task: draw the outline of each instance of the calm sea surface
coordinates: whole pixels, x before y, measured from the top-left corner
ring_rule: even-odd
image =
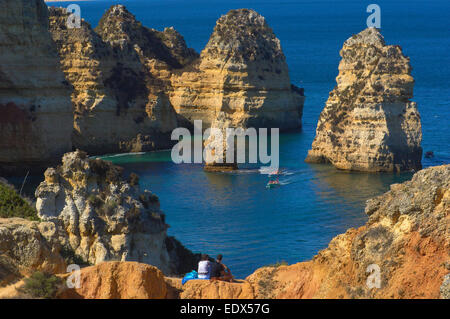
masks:
[[[189,46],[200,52],[207,42],[217,19],[232,8],[253,8],[264,16],[280,40],[289,65],[292,82],[305,88],[306,101],[304,111],[302,132],[282,135],[280,149],[281,165],[289,172],[279,180],[284,184],[276,189],[266,190],[267,177],[252,169],[233,174],[205,173],[199,165],[176,165],[171,162],[169,151],[134,155],[110,156],[106,158],[141,176],[141,185],[157,194],[170,226],[169,233],[175,236],[191,250],[212,255],[223,253],[225,262],[239,278],[246,276],[258,267],[282,261],[293,263],[311,258],[317,251],[326,247],[330,239],[348,228],[362,225],[367,219],[364,213],[365,200],[386,191],[391,183],[398,183],[410,178],[412,174],[371,174],[342,172],[325,165],[311,165],[303,162],[314,136],[318,117],[338,74],[339,52],[345,39],[364,29],[367,16],[366,8],[372,1],[280,1],[149,0],[97,1],[80,2],[82,16],[95,27],[105,10],[114,3],[123,3],[146,26],[160,30],[173,25],[185,38]],[[410,58],[416,83],[414,93],[422,117],[423,143],[424,151],[433,150],[436,158],[423,160],[424,167],[450,163],[450,54],[449,1],[375,1],[381,8],[381,30],[388,44],[399,44]],[[50,5],[68,6],[68,2]]]

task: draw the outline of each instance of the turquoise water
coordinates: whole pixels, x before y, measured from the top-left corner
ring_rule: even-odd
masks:
[[[304,111],[302,132],[281,135],[280,148],[281,166],[287,169],[288,175],[281,178],[282,187],[266,190],[267,176],[260,174],[256,167],[235,174],[205,173],[199,165],[176,165],[171,162],[169,152],[164,152],[106,157],[141,176],[141,185],[158,194],[170,225],[169,234],[174,235],[193,251],[224,255],[224,261],[238,277],[244,277],[258,267],[284,260],[291,263],[308,259],[326,246],[331,238],[349,228],[362,225],[367,219],[364,213],[364,203],[368,198],[384,193],[390,185],[410,178],[412,174],[371,174],[342,172],[326,165],[310,165],[303,161],[314,137],[317,120],[330,91],[334,87],[340,58],[338,53],[345,39],[365,28],[366,8],[372,1],[284,1],[275,3],[270,1],[237,1],[132,0],[128,1],[108,1],[74,2],[81,6],[82,16],[94,26],[108,7],[115,3],[125,4],[146,26],[161,30],[168,26],[174,26],[185,38],[189,46],[199,51],[204,47],[218,17],[233,8],[252,8],[264,15],[280,40],[289,65],[292,82],[305,88],[306,101]],[[450,162],[450,54],[450,34],[448,26],[450,7],[449,1],[377,1],[381,8],[381,30],[388,44],[399,44],[410,58],[416,83],[414,93],[422,118],[424,151],[433,150],[436,158],[422,160],[425,167]],[[66,6],[67,2],[52,4]]]

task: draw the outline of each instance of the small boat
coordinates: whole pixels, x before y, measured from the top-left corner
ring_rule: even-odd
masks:
[[[281,185],[278,179],[276,180],[270,180],[266,186],[266,188],[273,188]]]

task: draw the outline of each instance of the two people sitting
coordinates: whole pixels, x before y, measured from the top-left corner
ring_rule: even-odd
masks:
[[[214,262],[209,261],[209,256],[202,253],[201,260],[198,265],[198,279],[204,279],[219,280],[233,282],[233,277],[230,270],[226,265],[221,262],[223,257],[220,253]]]

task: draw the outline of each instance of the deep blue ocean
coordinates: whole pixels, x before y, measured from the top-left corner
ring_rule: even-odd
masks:
[[[170,225],[169,234],[175,236],[189,249],[214,255],[222,252],[225,262],[237,277],[245,277],[259,267],[283,261],[290,263],[307,260],[326,246],[333,237],[349,228],[363,225],[367,219],[364,213],[365,200],[389,190],[389,184],[401,182],[410,178],[413,174],[372,174],[343,172],[326,165],[314,165],[303,163],[314,136],[318,117],[338,75],[339,52],[345,39],[365,28],[368,14],[365,7],[374,1],[273,1],[157,0],[104,1],[72,2],[80,5],[82,17],[95,27],[105,10],[115,3],[124,4],[146,26],[160,30],[171,25],[183,35],[188,45],[200,52],[207,42],[217,19],[231,9],[252,8],[264,16],[280,41],[288,62],[292,83],[306,89],[302,132],[283,134],[280,139],[281,166],[291,175],[281,177],[282,187],[266,190],[267,177],[256,170],[233,174],[205,173],[200,165],[172,164],[169,151],[134,155],[111,156],[106,158],[141,176],[141,185],[157,194],[160,198],[162,208]],[[418,1],[378,1],[381,8],[381,30],[387,44],[398,44],[411,59],[414,77],[416,81],[413,100],[417,102],[422,119],[423,143],[424,152],[432,150],[436,156],[432,159],[423,159],[424,167],[450,163],[450,13],[450,0]],[[67,1],[48,5],[67,6]]]

